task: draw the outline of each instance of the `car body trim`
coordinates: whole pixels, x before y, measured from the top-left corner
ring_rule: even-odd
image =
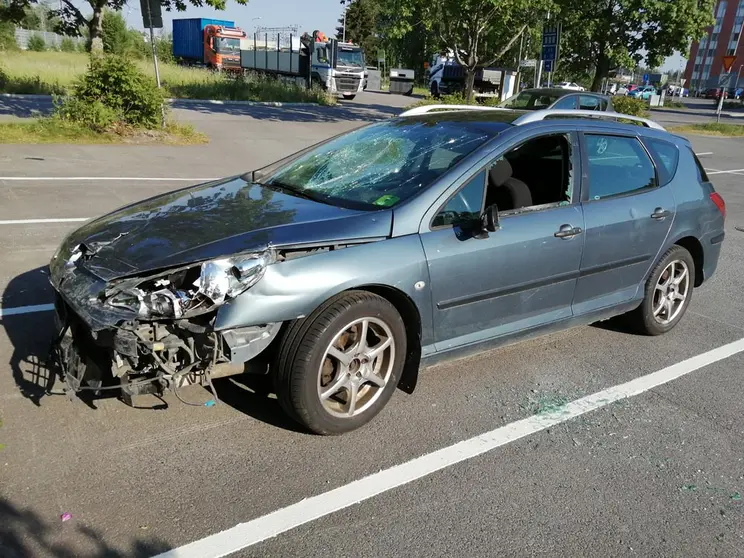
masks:
[[[715,236],[710,239],[710,243],[714,245],[719,244],[723,242],[725,237],[725,232],[723,232],[718,235]]]
[[[651,253],[639,256],[616,261],[611,263],[587,268],[580,270],[579,275],[582,278],[588,276],[613,270],[620,268],[638,264],[648,261],[652,258]]]
[[[571,272],[556,275],[543,279],[505,288],[487,291],[476,294],[443,301],[437,303],[437,309],[443,310],[468,304],[508,295],[563,282],[575,279],[579,276],[578,272]]]

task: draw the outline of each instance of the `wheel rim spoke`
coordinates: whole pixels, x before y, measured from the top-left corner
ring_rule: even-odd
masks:
[[[347,412],[348,416],[353,416],[355,412],[356,408],[358,392],[358,384],[355,382],[349,382],[349,384],[347,387],[347,395],[348,399],[347,404]]]
[[[375,373],[373,373],[368,376],[367,380],[373,385],[379,388],[383,388],[386,384],[386,380]]]
[[[657,307],[654,309],[653,314],[655,317],[659,315],[661,313],[665,306],[665,298],[662,298],[659,303]]]
[[[326,400],[338,393],[342,389],[347,387],[348,382],[348,378],[345,372],[339,372],[338,377],[335,381],[331,382],[330,386],[324,391],[320,394],[321,400]]]
[[[369,350],[367,354],[370,362],[374,361],[386,349],[391,345],[392,339],[388,337],[380,343],[373,348]]]
[[[675,278],[673,284],[677,286],[678,286],[687,278],[688,274],[688,273],[687,269],[683,268],[681,273],[680,273],[679,277]]]
[[[339,362],[345,367],[348,367],[352,359],[352,355],[348,352],[341,351],[341,350],[334,346],[330,346],[328,350],[327,354],[335,359]]]

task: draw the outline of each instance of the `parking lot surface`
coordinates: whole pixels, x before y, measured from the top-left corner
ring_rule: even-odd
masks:
[[[744,399],[743,352],[737,352],[669,381],[582,414],[557,419],[553,425],[399,485],[385,476],[370,498],[353,482],[390,468],[402,479],[410,461],[493,432],[496,438],[518,421],[565,408],[567,403],[652,374],[744,338],[744,232],[744,168],[742,140],[695,137],[692,143],[727,204],[726,237],[716,277],[695,293],[687,315],[676,329],[661,338],[635,336],[613,322],[578,328],[423,370],[414,394],[397,393],[379,417],[363,429],[341,437],[316,437],[296,430],[261,381],[221,379],[215,383],[221,403],[213,407],[184,405],[171,396],[135,410],[113,397],[84,401],[61,396],[61,384],[48,385],[45,362],[53,330],[45,266],[64,235],[78,225],[72,220],[93,217],[129,202],[206,179],[250,170],[334,134],[399,111],[400,100],[371,94],[359,97],[359,107],[330,111],[307,108],[292,114],[269,108],[191,106],[174,111],[210,135],[211,144],[197,147],[3,146],[0,155],[0,228],[4,248],[0,254],[0,553],[4,556],[156,556],[256,519],[234,542],[237,556],[676,556],[744,556]],[[317,518],[295,517],[284,530],[271,514],[317,495]],[[193,403],[204,403],[212,395],[196,386],[182,393]],[[209,540],[215,556],[230,546],[220,537]],[[333,512],[334,497],[357,503]],[[184,548],[167,556],[205,556]]]

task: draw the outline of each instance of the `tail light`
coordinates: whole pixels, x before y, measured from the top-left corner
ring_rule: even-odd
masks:
[[[710,198],[717,207],[725,219],[726,213],[726,205],[724,200],[720,194],[716,192],[710,193]]]

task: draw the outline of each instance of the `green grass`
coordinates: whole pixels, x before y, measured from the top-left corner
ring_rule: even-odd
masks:
[[[318,89],[309,90],[296,85],[283,83],[273,79],[251,76],[238,80],[201,68],[191,68],[170,64],[160,64],[161,81],[169,96],[177,98],[254,101],[267,102],[306,102],[327,105],[335,104],[335,99]],[[86,71],[89,55],[82,53],[21,51],[17,52],[4,52],[0,60],[0,93],[31,94],[69,94],[77,78]],[[154,79],[154,68],[149,60],[139,60],[137,65]]]
[[[744,136],[744,124],[734,124],[710,122],[709,123],[691,124],[676,126],[669,129],[676,133],[691,133],[705,135],[727,137],[739,137]]]
[[[205,135],[195,130],[192,126],[169,121],[164,130],[142,130],[122,129],[114,131],[99,133],[80,125],[52,117],[26,121],[0,122],[0,144],[143,144],[194,145],[207,143],[208,139]]]
[[[687,105],[679,101],[668,100],[664,100],[664,107],[661,108],[664,108],[687,109]]]

